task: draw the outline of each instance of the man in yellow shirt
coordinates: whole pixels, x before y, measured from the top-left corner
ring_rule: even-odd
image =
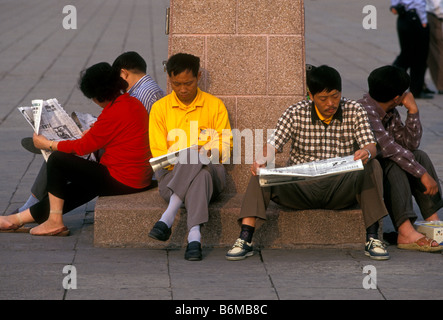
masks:
[[[198,84],[201,75],[199,58],[189,54],[179,53],[170,57],[166,65],[168,76],[173,92],[155,103],[151,109],[149,127],[150,146],[153,157],[157,157],[195,145],[197,147],[181,152],[178,163],[156,171],[160,195],[170,204],[162,216],[149,233],[150,237],[162,241],[168,240],[171,234],[171,226],[180,207],[184,204],[187,210],[188,244],[185,255],[186,260],[202,260],[200,226],[208,221],[208,205],[210,201],[221,193],[225,185],[225,170],[223,164],[229,158],[232,147],[232,136],[230,124],[226,108],[221,100],[199,89]]]

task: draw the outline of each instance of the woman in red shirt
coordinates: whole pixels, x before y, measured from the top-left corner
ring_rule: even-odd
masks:
[[[48,159],[48,198],[41,201],[29,209],[14,215],[3,217],[0,221],[0,230],[18,230],[24,223],[35,222],[40,224],[29,232],[34,235],[61,236],[68,235],[69,231],[63,223],[62,214],[67,212],[91,200],[97,196],[105,196],[126,194],[138,192],[152,187],[152,169],[148,161],[152,157],[149,146],[148,123],[148,113],[140,101],[125,93],[128,85],[108,63],[99,63],[89,68],[82,73],[79,83],[79,87],[85,96],[91,99],[103,109],[94,125],[81,139],[69,141],[51,141],[40,135],[34,135],[34,144],[37,148],[54,151]],[[77,156],[86,155],[100,149],[104,150],[99,163],[90,161]]]

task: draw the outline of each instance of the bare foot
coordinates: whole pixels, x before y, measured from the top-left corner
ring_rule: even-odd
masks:
[[[20,223],[18,217],[17,219],[16,215],[11,215],[9,216],[4,216],[0,217],[0,229],[4,230],[13,229],[20,227]]]
[[[57,221],[49,220],[48,218],[48,220],[38,226],[33,228],[30,230],[30,234],[35,235],[46,235],[54,233],[56,233],[65,227],[62,221]]]
[[[408,244],[416,242],[419,239],[423,237],[423,234],[417,232],[410,221],[411,220],[406,220],[405,222],[400,225],[398,229],[398,233],[397,244]]]
[[[424,235],[414,230],[406,234],[398,234],[397,243],[400,244],[408,244],[416,242],[419,239],[424,237]]]
[[[426,219],[424,220],[429,221],[440,221],[439,217],[437,213],[434,213],[434,214]]]

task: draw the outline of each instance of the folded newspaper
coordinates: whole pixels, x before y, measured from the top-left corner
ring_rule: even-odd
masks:
[[[173,152],[160,156],[152,158],[149,161],[152,168],[154,172],[162,168],[165,168],[171,165],[175,165],[179,160],[179,156],[181,152],[186,150],[193,149],[198,149],[198,145],[192,145],[192,146]]]
[[[285,167],[269,169],[265,168],[261,168],[259,171],[259,182],[262,187],[278,185],[291,183],[302,180],[319,178],[331,175],[335,175],[354,171],[363,170],[364,168],[361,160],[354,160],[354,155],[344,157],[339,157],[322,160]]]
[[[96,119],[94,116],[78,113],[73,113],[79,122],[79,125],[70,117],[57,101],[57,99],[44,100],[32,100],[32,107],[18,107],[19,110],[33,129],[35,133],[40,134],[53,141],[72,140],[78,139],[82,137],[82,131],[79,126],[81,124],[83,131],[88,129]],[[43,157],[47,160],[51,152],[46,150],[41,150]],[[95,158],[93,154],[83,157],[91,160],[95,160]]]

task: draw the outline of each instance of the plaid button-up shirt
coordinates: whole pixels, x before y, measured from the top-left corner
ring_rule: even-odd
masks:
[[[397,163],[401,168],[415,177],[420,178],[427,170],[416,161],[412,152],[419,147],[422,135],[422,128],[418,112],[414,114],[408,114],[404,125],[399,113],[395,108],[386,113],[376,101],[367,94],[359,101],[366,110],[380,150],[382,158],[387,158]]]
[[[338,109],[329,125],[322,122],[318,116],[312,101],[303,100],[296,104],[289,107],[283,114],[278,121],[273,136],[267,141],[281,153],[284,145],[291,139],[290,158],[287,165],[291,165],[337,157],[342,157],[351,155],[368,144],[375,143],[375,139],[371,129],[366,111],[360,104],[355,101],[342,98]]]

